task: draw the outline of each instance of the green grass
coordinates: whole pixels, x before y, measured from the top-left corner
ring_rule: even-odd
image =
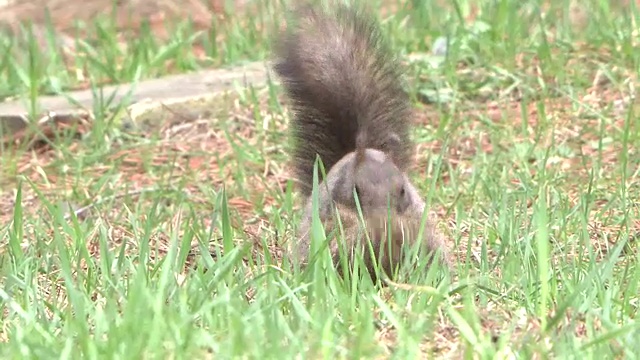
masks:
[[[640,65],[638,34],[633,30],[640,17],[638,8],[621,9],[605,1],[584,1],[580,8],[587,20],[577,21],[568,1],[554,3],[544,14],[536,1],[456,1],[449,7],[418,0],[400,4],[397,14],[383,18],[383,29],[408,64],[408,88],[415,101],[418,166],[411,175],[443,222],[457,257],[454,273],[446,275],[437,268],[401,277],[400,284],[379,291],[366,279],[339,280],[323,256],[306,271],[291,268],[283,249],[293,239],[298,205],[287,170],[286,109],[278,85],[241,90],[222,96],[210,118],[187,126],[162,129],[142,136],[125,132],[109,112],[97,107],[95,124],[79,140],[63,132],[42,151],[4,145],[0,150],[0,310],[0,356],[8,358],[354,358],[359,357],[428,358],[636,358],[640,353],[638,311],[640,305],[638,148],[640,143],[637,100],[625,100],[637,82]],[[96,41],[76,40],[82,54],[66,65],[57,46],[44,53],[34,42],[0,38],[0,96],[24,98],[31,105],[38,96],[106,82],[117,83],[265,58],[269,53],[269,39],[283,15],[273,3],[243,23],[232,21],[198,36],[187,22],[173,25],[172,38],[162,43],[147,29],[120,48],[108,17],[95,24]],[[430,56],[430,47],[439,35],[451,38],[446,60]],[[85,219],[65,218],[66,200],[77,206],[94,205]],[[194,44],[206,50],[207,58],[196,58],[190,50]]]

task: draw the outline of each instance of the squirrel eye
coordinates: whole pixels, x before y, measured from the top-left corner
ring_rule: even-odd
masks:
[[[400,196],[403,197],[404,197],[406,193],[405,188],[405,186],[402,186],[400,190]]]

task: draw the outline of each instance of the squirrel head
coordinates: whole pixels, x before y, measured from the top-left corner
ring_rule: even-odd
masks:
[[[406,178],[404,174],[393,161],[390,153],[396,146],[395,142],[400,140],[395,137],[391,136],[389,144],[385,144],[388,149],[384,152],[380,150],[372,149],[368,149],[362,146],[357,146],[352,170],[353,187],[360,203],[363,212],[385,209],[389,206],[394,209],[399,213],[404,213],[410,205],[411,201],[406,186]],[[359,135],[357,141],[359,145],[365,143],[364,135]]]

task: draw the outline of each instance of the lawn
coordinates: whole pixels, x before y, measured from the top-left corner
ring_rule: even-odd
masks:
[[[78,89],[95,89],[93,120],[58,131],[40,142],[6,135],[0,146],[0,355],[4,358],[257,358],[468,358],[472,359],[521,358],[640,358],[640,252],[637,245],[640,234],[640,108],[636,93],[640,63],[640,7],[633,2],[595,0],[547,2],[525,0],[376,1],[384,33],[403,60],[415,112],[416,165],[410,174],[436,215],[456,257],[450,273],[436,266],[423,273],[406,274],[380,290],[366,278],[341,279],[327,265],[301,270],[289,263],[285,250],[299,222],[300,199],[295,194],[288,155],[287,125],[290,114],[276,78],[261,86],[233,85],[233,90],[211,96],[209,111],[140,125],[107,105],[109,97],[97,87],[269,59],[271,42],[290,2],[261,0],[249,5],[250,16],[240,11],[212,18],[212,25],[199,30],[188,20],[167,22],[163,37],[157,36],[158,24],[141,26],[132,37],[123,35],[108,16],[86,25],[64,46],[56,45],[54,31],[34,32],[26,25],[17,36],[0,35],[0,98],[24,100],[30,110],[38,97]]]

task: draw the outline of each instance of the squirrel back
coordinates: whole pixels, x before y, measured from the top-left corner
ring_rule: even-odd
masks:
[[[276,44],[276,59],[274,69],[281,79],[293,113],[290,126],[294,143],[293,156],[294,169],[303,196],[311,194],[314,164],[317,156],[321,159],[327,172],[344,156],[357,150],[374,149],[384,152],[401,172],[405,172],[412,162],[412,144],[409,136],[411,111],[409,98],[402,86],[399,62],[392,55],[373,17],[365,15],[361,9],[336,3],[331,12],[307,6],[298,9],[296,21]]]

